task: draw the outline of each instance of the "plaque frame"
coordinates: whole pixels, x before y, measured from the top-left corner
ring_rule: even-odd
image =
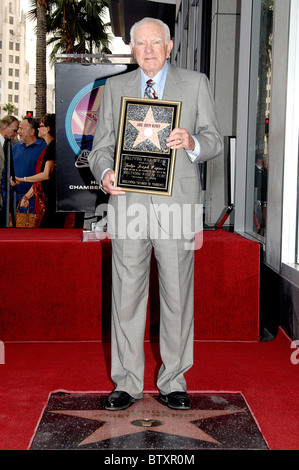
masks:
[[[172,192],[175,166],[176,150],[166,146],[166,140],[174,128],[179,126],[181,110],[181,102],[152,99],[142,99],[127,97],[122,97],[119,127],[116,149],[115,164],[114,170],[116,177],[114,185],[126,192],[133,192],[147,194],[171,196]],[[149,128],[150,135],[146,134]]]

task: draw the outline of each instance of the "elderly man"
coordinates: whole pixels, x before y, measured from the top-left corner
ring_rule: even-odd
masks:
[[[176,237],[170,227],[165,237],[163,216],[158,220],[163,232],[160,237],[152,236],[149,217],[161,203],[183,212],[183,205],[193,208],[200,203],[200,184],[198,163],[222,155],[223,143],[220,133],[209,83],[205,75],[173,67],[167,62],[173,46],[167,25],[153,18],[145,18],[131,28],[131,49],[139,66],[135,71],[108,79],[105,85],[100,107],[98,123],[94,139],[93,149],[89,156],[89,164],[94,175],[101,183],[103,190],[110,194],[108,213],[109,220],[109,209],[118,216],[123,217],[121,208],[126,207],[128,214],[135,203],[143,206],[148,215],[140,237],[124,236],[116,226],[112,238],[112,298],[111,375],[116,387],[106,401],[106,410],[124,409],[142,398],[144,379],[144,354],[143,347],[148,295],[150,260],[153,247],[158,266],[160,293],[160,351],[162,363],[157,380],[160,401],[172,409],[190,409],[190,401],[184,376],[193,364],[193,315],[194,251],[186,248],[186,239],[190,241],[190,234],[186,237]],[[126,192],[115,186],[114,158],[118,129],[122,96],[140,98],[147,97],[148,79],[153,79],[154,94],[157,99],[181,101],[180,127],[173,129],[168,139],[168,147],[177,150],[172,196],[163,196]]]

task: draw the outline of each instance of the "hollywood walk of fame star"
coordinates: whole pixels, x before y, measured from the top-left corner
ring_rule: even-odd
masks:
[[[119,411],[93,410],[54,410],[49,413],[60,414],[103,422],[105,423],[84,440],[78,444],[80,446],[94,443],[108,439],[138,433],[152,429],[156,432],[191,438],[215,444],[221,447],[221,443],[203,431],[191,422],[204,419],[244,412],[246,410],[190,410],[186,411],[172,410],[159,403],[156,399],[149,395],[145,395],[144,398],[125,410]],[[154,428],[141,427],[134,424],[137,421],[147,423],[153,422]]]
[[[140,121],[128,120],[139,132],[133,146],[134,147],[148,139],[159,149],[161,149],[158,133],[170,125],[169,123],[164,123],[156,122],[153,114],[152,107],[149,107],[146,115],[144,121]]]

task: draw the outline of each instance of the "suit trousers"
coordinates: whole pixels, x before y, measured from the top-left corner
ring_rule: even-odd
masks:
[[[194,311],[194,251],[186,249],[185,241],[181,239],[152,239],[148,237],[134,239],[114,237],[112,241],[112,290],[111,377],[115,384],[115,390],[125,391],[138,400],[143,394],[145,361],[144,354],[144,340],[149,290],[150,262],[153,249],[157,262],[159,277],[160,315],[160,332],[159,336],[161,360],[162,364],[159,371],[157,381],[157,387],[162,394],[168,394],[174,391],[186,391],[186,382],[183,374],[193,365]]]

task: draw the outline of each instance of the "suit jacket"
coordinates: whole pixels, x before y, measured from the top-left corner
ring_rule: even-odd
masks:
[[[200,204],[201,190],[200,186],[199,167],[197,163],[209,160],[222,154],[223,150],[223,143],[215,111],[214,101],[208,79],[205,75],[189,70],[176,68],[169,65],[164,92],[162,99],[167,100],[181,101],[181,115],[179,127],[188,129],[189,133],[197,138],[200,144],[200,156],[193,162],[185,150],[177,150],[172,196],[148,196],[153,204],[165,204],[169,206],[177,203],[181,208],[183,204]],[[106,82],[102,96],[92,150],[89,156],[89,164],[92,172],[96,179],[100,182],[103,171],[108,168],[114,169],[115,146],[117,139],[120,114],[121,100],[122,96],[141,98],[140,68],[131,72],[109,78]],[[117,217],[118,211],[118,198],[126,197],[126,205],[144,200],[139,193],[126,193],[126,196],[110,196],[109,202],[113,205]]]
[[[0,210],[3,206],[3,198],[1,192],[1,184],[2,174],[5,164],[5,156],[3,148],[0,142]]]

